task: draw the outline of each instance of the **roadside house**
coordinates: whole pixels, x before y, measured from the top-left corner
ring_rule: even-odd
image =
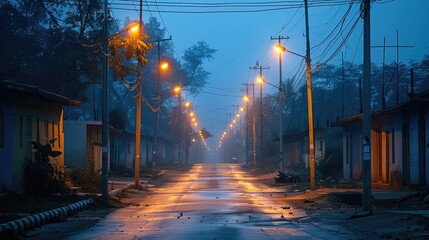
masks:
[[[283,156],[286,161],[286,167],[294,169],[304,166],[305,168],[309,168],[309,152],[308,131],[303,131],[289,134],[283,136],[283,148],[284,156]],[[337,143],[341,143],[341,135],[338,128],[329,127],[325,128],[318,128],[314,130],[315,158],[315,163],[317,163],[326,157],[327,150],[333,148],[340,148]]]
[[[125,130],[120,130],[111,128],[109,132],[110,136],[110,162],[112,170],[119,169],[126,169],[130,170],[134,169],[135,163],[135,133],[132,133]],[[146,168],[152,165],[152,152],[153,136],[141,135],[141,155],[140,166]],[[162,137],[158,137],[157,165],[166,163],[170,162],[173,155],[173,148],[171,142]]]
[[[101,121],[78,121],[66,120],[64,123],[64,128],[65,136],[64,140],[65,160],[65,167],[68,169],[78,168],[85,169],[87,173],[94,173],[101,172],[102,165],[101,164],[102,153],[101,149],[102,143],[102,125]]]
[[[42,144],[47,144],[51,138],[57,140],[51,144],[52,149],[64,153],[64,138],[63,123],[64,105],[77,105],[78,102],[51,92],[45,91],[38,87],[17,83],[10,81],[0,81],[0,191],[5,190],[9,190],[20,192],[23,190],[24,178],[24,168],[27,160],[34,160],[33,151],[31,141],[38,141]],[[60,171],[64,171],[64,154],[62,154],[57,157],[50,160],[53,165],[57,167]]]
[[[384,109],[384,110],[373,111],[371,123],[371,176],[373,184],[379,184],[393,187],[406,186],[424,186],[429,184],[429,156],[428,152],[429,142],[429,91],[425,91],[417,95],[412,99],[397,106]],[[362,115],[360,114],[333,124],[337,126],[342,126],[343,130],[343,169],[344,179],[351,181],[357,181],[361,180],[362,172],[361,157],[362,158],[361,136],[362,126]]]

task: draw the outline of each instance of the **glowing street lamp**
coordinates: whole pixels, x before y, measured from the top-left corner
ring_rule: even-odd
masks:
[[[185,102],[185,107],[188,108],[190,107],[190,102]]]
[[[243,98],[245,102],[248,102],[250,99],[246,94]]]
[[[182,103],[181,102],[181,92],[182,88],[181,86],[177,86],[173,88],[173,91],[178,95],[179,107],[178,124],[178,157],[179,165],[181,162],[181,116],[182,112],[181,107]]]
[[[189,115],[191,117],[195,116],[194,115],[194,112],[190,112]]]
[[[283,46],[279,44],[274,47],[274,48],[276,52],[280,54],[286,51],[286,48]]]
[[[177,94],[179,94],[181,91],[181,86],[177,86],[175,87],[174,87],[173,91]]]
[[[158,56],[158,64],[157,85],[157,94],[156,109],[160,109],[162,103],[161,92],[160,93],[161,88],[160,83],[161,85],[161,73],[162,71],[166,71],[169,67],[169,65],[167,61],[162,61],[161,63],[159,53]],[[158,127],[159,111],[155,111],[155,119],[154,134],[152,148],[152,174],[155,174],[155,169],[157,157],[158,134]],[[159,48],[159,43],[158,45],[158,50]]]
[[[275,51],[279,54],[279,157],[280,169],[284,169],[285,165],[283,157],[283,129],[282,118],[283,112],[282,114],[283,106],[283,94],[282,73],[282,55],[286,50],[286,48],[280,44],[280,38],[279,40],[279,44],[274,47]]]
[[[165,61],[161,63],[159,67],[160,67],[161,70],[167,70],[169,67],[169,63]]]

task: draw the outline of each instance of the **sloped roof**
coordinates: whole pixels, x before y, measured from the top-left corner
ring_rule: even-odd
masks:
[[[426,90],[416,95],[415,94],[413,98],[407,101],[402,102],[395,106],[385,107],[387,108],[382,109],[378,109],[372,110],[371,115],[372,117],[379,116],[380,116],[391,113],[400,112],[404,110],[405,109],[409,109],[409,107],[416,103],[420,102],[429,102],[429,90]],[[333,126],[341,126],[347,123],[349,123],[358,120],[362,120],[363,118],[363,114],[358,114],[351,117],[340,120],[331,124]]]
[[[76,100],[72,100],[68,98],[52,92],[46,91],[42,89],[41,89],[37,86],[28,85],[11,81],[2,80],[1,82],[0,80],[0,88],[8,89],[17,91],[34,95],[43,98],[43,99],[59,103],[64,105],[68,105],[79,106],[80,102]]]

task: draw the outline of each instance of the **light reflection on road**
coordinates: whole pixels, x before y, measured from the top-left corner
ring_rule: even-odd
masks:
[[[277,191],[267,194],[273,190],[262,184],[258,183],[258,179],[241,170],[238,165],[230,164],[196,164],[188,172],[170,172],[167,177],[172,181],[159,188],[153,188],[150,193],[143,193],[134,197],[139,197],[139,206],[132,206],[117,210],[91,228],[73,236],[69,239],[215,239],[308,239],[340,239],[334,234],[322,230],[311,224],[299,223],[290,220],[306,217],[305,212],[299,209],[281,209],[286,203],[280,199],[281,193]]]

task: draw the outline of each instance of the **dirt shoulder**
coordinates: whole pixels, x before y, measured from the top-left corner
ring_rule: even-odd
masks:
[[[423,199],[426,195],[422,192],[414,191],[409,190],[410,194],[406,194],[408,190],[397,191],[399,192],[385,190],[373,193],[377,196],[373,199],[373,209],[371,214],[366,215],[361,209],[360,203],[361,199],[360,190],[351,186],[345,185],[332,181],[333,182],[326,181],[321,184],[319,182],[317,191],[309,191],[309,182],[295,183],[287,183],[279,184],[274,182],[274,177],[278,174],[275,172],[261,172],[257,170],[249,170],[249,172],[261,182],[270,187],[278,189],[283,189],[285,196],[278,199],[286,205],[296,209],[301,209],[305,211],[308,217],[292,220],[301,223],[310,223],[324,229],[336,232],[341,237],[349,239],[429,239],[429,205],[424,203]],[[378,195],[389,195],[390,198],[383,198]],[[364,216],[356,217],[360,215]]]

